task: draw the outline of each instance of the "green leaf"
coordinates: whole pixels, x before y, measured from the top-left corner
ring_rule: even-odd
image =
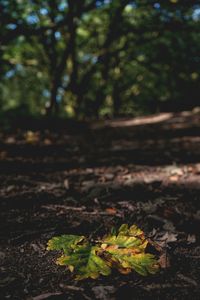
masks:
[[[118,247],[125,248],[130,248],[134,247],[139,252],[145,249],[148,243],[148,242],[144,237],[143,231],[142,231],[134,225],[129,228],[131,229],[129,229],[127,224],[124,224],[119,228],[118,235],[111,235],[105,236],[103,240],[102,239],[103,247],[104,248],[108,245],[114,245]]]
[[[143,241],[135,237],[132,237],[119,235],[117,236],[107,236],[107,237],[103,239],[103,246],[104,244],[109,245],[117,245],[115,246],[125,248],[129,248],[133,247],[138,248],[138,252],[142,246],[143,249],[144,247],[145,249],[147,241]]]
[[[113,260],[113,262],[119,271],[123,273],[129,273],[132,269],[134,270],[141,275],[145,276],[149,273],[151,274],[155,274],[158,270],[158,265],[157,261],[153,255],[152,254],[144,253],[136,253],[135,254],[134,249],[118,249],[120,248],[115,249],[110,247],[109,248],[105,250],[111,255],[110,258],[111,264]]]
[[[129,273],[133,270],[142,275],[153,274],[158,271],[158,264],[156,258],[151,254],[145,252],[148,242],[145,238],[143,231],[138,228],[134,225],[129,228],[127,224],[123,224],[118,231],[112,230],[110,235],[105,236],[101,241],[97,241],[95,245],[92,244],[87,241],[84,236],[66,235],[52,238],[48,243],[47,250],[61,250],[64,254],[57,259],[57,264],[67,266],[70,271],[75,273],[77,280],[89,278],[97,279],[101,274],[106,276],[110,274],[112,268],[117,268],[120,272],[125,274]]]
[[[71,253],[72,250],[76,248],[77,244],[84,240],[84,236],[70,235],[63,235],[58,237],[53,237],[50,241],[49,239],[47,246],[47,250],[62,250],[64,253],[65,254]]]
[[[149,273],[154,274],[158,269],[158,265],[156,260],[154,256],[150,254],[147,254],[144,252],[148,243],[149,242],[145,239],[143,231],[138,228],[134,225],[129,228],[127,224],[124,224],[119,228],[118,235],[110,235],[103,238],[101,247],[103,248],[105,253],[107,253],[106,257],[110,265],[111,266],[115,266],[120,272],[125,273],[129,273],[133,269],[141,275],[145,276]]]
[[[58,258],[57,263],[60,265],[66,265],[69,267],[70,271],[74,271],[77,275],[76,274],[76,279],[80,280],[81,279],[91,278],[95,279],[99,277],[100,274],[105,275],[105,276],[110,274],[111,273],[111,269],[110,268],[107,264],[102,258],[98,256],[97,251],[100,248],[86,244],[84,245],[78,246],[71,255],[65,256]]]

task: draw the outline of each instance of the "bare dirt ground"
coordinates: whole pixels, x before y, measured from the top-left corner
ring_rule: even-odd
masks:
[[[35,132],[25,130],[1,131],[0,136],[0,265],[0,279],[1,299],[39,300],[46,299],[98,299],[102,300],[123,299],[200,299],[200,235],[200,113],[194,111],[175,114],[170,113],[132,119],[107,121],[103,123],[97,122],[81,129],[53,131],[43,130]],[[97,237],[109,231],[112,226],[119,226],[123,223],[136,224],[144,230],[145,234],[162,247],[165,257],[162,262],[162,268],[158,274],[145,277],[132,273],[128,275],[121,275],[114,271],[110,277],[75,282],[72,275],[64,268],[55,265],[55,254],[46,251],[46,242],[53,236],[63,234],[80,234]]]

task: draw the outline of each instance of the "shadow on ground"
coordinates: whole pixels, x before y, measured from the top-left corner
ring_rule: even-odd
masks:
[[[200,257],[199,232],[200,224],[199,190],[200,158],[200,116],[198,111],[175,114],[161,114],[142,118],[118,120],[94,123],[75,133],[69,130],[50,131],[46,129],[41,131],[29,131],[22,129],[0,133],[0,218],[1,228],[0,269],[1,273],[0,286],[3,299],[154,299],[198,299],[200,295],[199,285]],[[64,233],[84,234],[96,237],[110,230],[111,226],[118,226],[123,223],[136,224],[142,228],[149,237],[156,241],[160,239],[165,242],[164,247],[170,263],[167,268],[161,270],[159,274],[145,278],[133,273],[129,275],[120,275],[114,272],[110,277],[76,283],[68,271],[54,264],[55,255],[45,250],[47,240],[53,236]]]

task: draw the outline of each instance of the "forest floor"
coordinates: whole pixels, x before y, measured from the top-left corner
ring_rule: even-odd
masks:
[[[167,113],[133,119],[115,120],[93,123],[82,128],[54,132],[46,130],[34,132],[23,130],[0,132],[0,273],[0,299],[40,300],[47,299],[98,299],[102,300],[123,299],[200,299],[200,124],[200,112],[194,111],[173,114]],[[98,236],[108,232],[112,226],[119,226],[124,223],[137,224],[149,237],[163,248],[166,260],[162,261],[162,268],[158,274],[143,277],[133,272],[127,276],[114,272],[110,276],[78,282],[74,281],[72,274],[64,268],[55,264],[55,253],[46,251],[46,244],[51,237],[62,234],[78,234]]]

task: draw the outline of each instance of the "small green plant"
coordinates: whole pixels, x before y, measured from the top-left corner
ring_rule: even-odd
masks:
[[[69,235],[63,235],[58,237],[54,237],[50,240],[48,242],[47,250],[58,250],[62,251],[62,255],[57,259],[56,263],[59,265],[67,266],[70,271],[76,275],[75,279],[78,280],[89,278],[97,279],[100,274],[106,276],[111,273],[112,268],[116,268],[120,273],[127,274],[134,270],[138,273],[144,276],[150,274],[154,274],[158,271],[159,267],[158,263],[154,255],[145,252],[148,242],[143,233],[136,225],[133,225],[129,228],[127,224],[123,224],[118,231],[113,230],[110,234],[105,236],[100,240],[93,242],[93,243],[83,236]]]

